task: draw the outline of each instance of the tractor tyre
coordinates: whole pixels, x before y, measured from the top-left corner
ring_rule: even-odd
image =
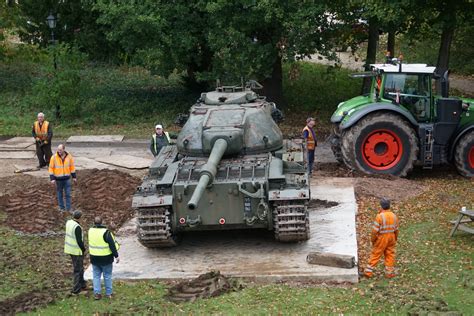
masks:
[[[474,177],[474,132],[470,132],[462,137],[456,146],[454,158],[456,168],[461,175],[465,177]]]
[[[342,135],[342,150],[344,161],[349,168],[371,174],[389,174],[404,177],[411,171],[417,159],[419,150],[417,138],[415,132],[407,122],[397,115],[389,113],[377,113],[369,116],[362,119]]]

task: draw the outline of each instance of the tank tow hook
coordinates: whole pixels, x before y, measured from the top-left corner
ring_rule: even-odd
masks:
[[[261,183],[257,182],[256,185],[259,189],[255,192],[253,193],[248,191],[243,188],[243,184],[241,182],[238,186],[239,191],[243,193],[245,195],[251,198],[257,199],[261,199],[257,207],[257,214],[250,217],[247,215],[244,216],[244,220],[246,224],[250,226],[254,224],[257,219],[264,222],[267,216],[269,207],[268,206],[264,199],[264,191],[263,187]]]
[[[201,224],[202,220],[201,221],[201,217],[199,214],[195,219],[191,219],[188,214],[188,216],[186,218],[186,222],[189,227],[195,227]]]

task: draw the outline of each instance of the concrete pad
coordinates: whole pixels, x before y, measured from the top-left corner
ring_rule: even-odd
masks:
[[[97,158],[94,160],[104,163],[117,166],[122,167],[129,169],[143,169],[148,168],[151,164],[153,160],[129,155],[123,155],[114,155]]]
[[[101,163],[93,159],[85,157],[74,157],[75,168],[78,170],[85,169],[116,169],[116,168],[107,164]]]
[[[30,143],[23,142],[25,143],[12,143],[14,144],[6,143],[0,143],[0,151],[4,150],[8,150],[15,149],[23,150],[29,147],[34,145],[34,143],[28,142]]]
[[[124,137],[123,135],[98,135],[96,136],[72,136],[68,138],[66,142],[69,143],[93,143],[97,142],[112,143],[122,142]]]
[[[184,235],[183,242],[178,247],[166,249],[147,249],[139,243],[136,237],[136,219],[131,219],[118,233],[117,239],[121,244],[120,254],[121,262],[114,266],[114,278],[121,279],[189,279],[211,270],[220,270],[222,274],[234,277],[241,277],[263,282],[286,281],[347,282],[358,283],[358,272],[357,267],[350,269],[339,268],[308,264],[305,259],[309,252],[328,252],[357,257],[357,250],[355,216],[357,206],[351,181],[328,181],[321,179],[312,183],[312,199],[330,200],[340,202],[335,207],[310,211],[311,239],[305,242],[294,244],[287,244],[274,241],[272,232],[263,231],[232,231],[189,233]],[[85,273],[86,278],[91,279],[91,266]]]
[[[32,136],[27,136],[29,137],[14,137],[4,141],[4,143],[8,144],[12,144],[25,143],[34,144],[34,141]]]
[[[0,152],[0,159],[30,159],[35,157],[36,156],[34,152],[32,151],[4,151]]]
[[[112,151],[110,148],[103,148],[97,147],[99,148],[89,147],[81,147],[67,146],[67,151],[71,153],[74,157],[79,157],[94,158],[101,157],[110,156]]]

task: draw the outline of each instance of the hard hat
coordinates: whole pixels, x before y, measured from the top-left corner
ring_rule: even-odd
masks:
[[[155,129],[162,129],[163,128],[161,124],[157,124],[155,127]]]

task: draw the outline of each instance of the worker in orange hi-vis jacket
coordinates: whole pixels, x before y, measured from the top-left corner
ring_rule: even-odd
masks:
[[[385,262],[385,274],[387,278],[391,278],[395,277],[395,251],[399,230],[399,222],[397,217],[390,209],[390,201],[386,199],[381,199],[380,203],[381,209],[373,224],[372,237],[371,239],[373,247],[369,261],[364,273],[366,277],[373,277],[373,270],[382,256],[384,254]]]

